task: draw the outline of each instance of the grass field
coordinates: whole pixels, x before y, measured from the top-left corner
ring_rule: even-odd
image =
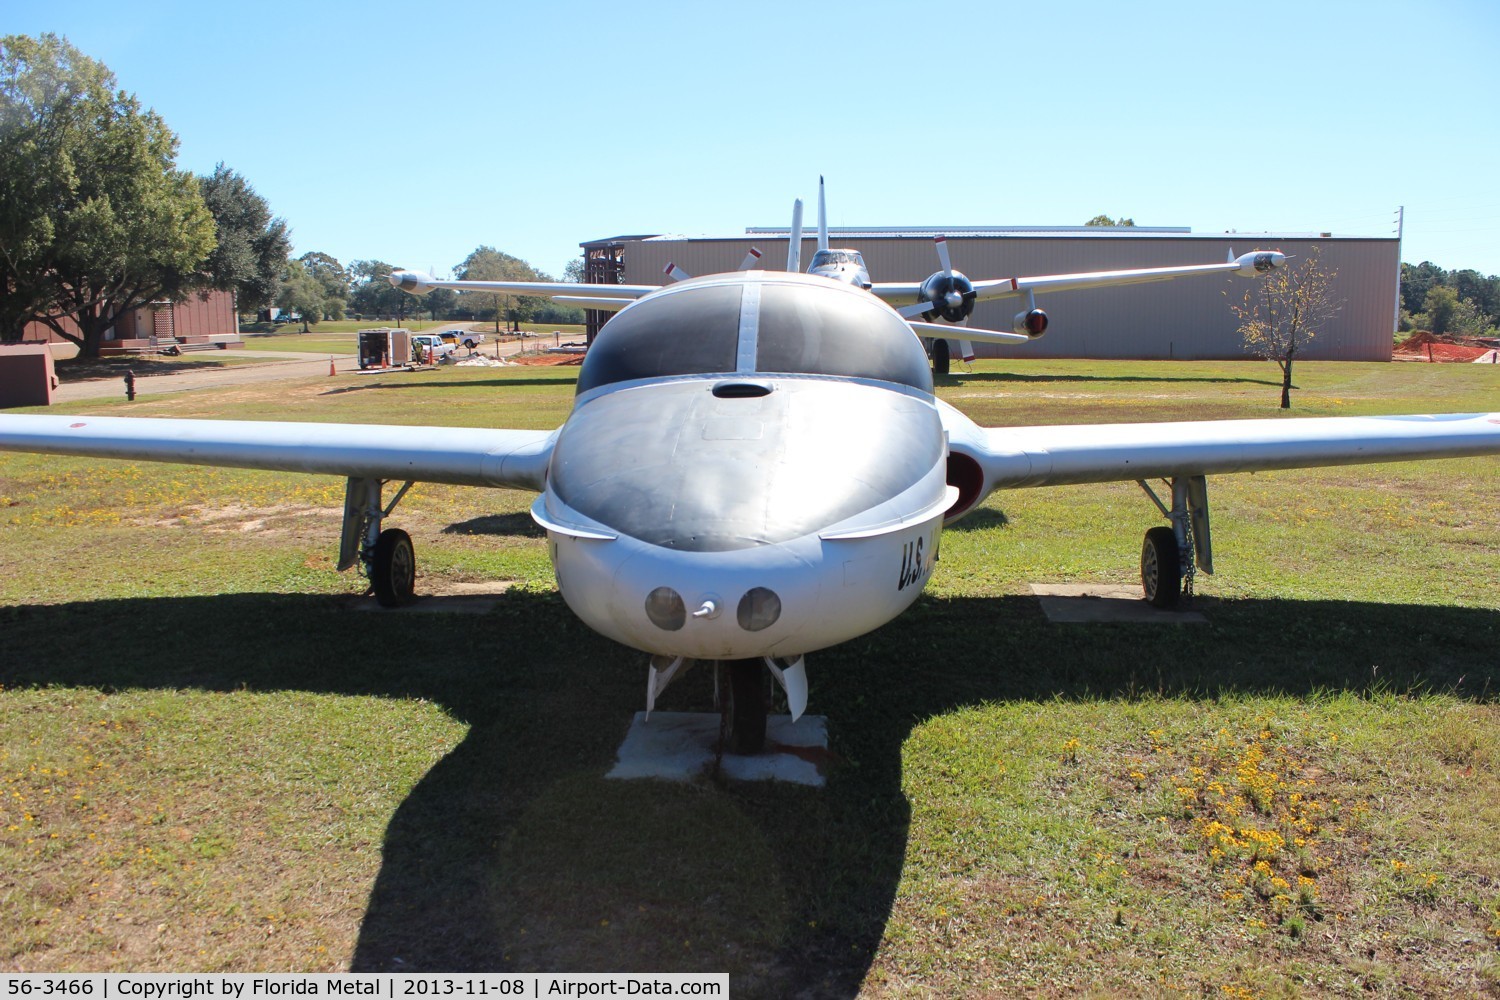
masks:
[[[355,610],[361,580],[333,572],[343,484],[315,477],[0,454],[0,968],[32,970],[729,970],[734,996],[1474,996],[1500,992],[1500,461],[1489,458],[1211,479],[1217,577],[1198,577],[1203,626],[1052,625],[1027,593],[1028,582],[1133,582],[1141,535],[1155,512],[1132,484],[1001,493],[947,534],[929,593],[884,630],[809,657],[812,711],[826,715],[838,763],[825,790],[708,781],[692,786],[602,780],[643,690],[644,657],[589,632],[563,606],[524,493],[417,486],[396,513],[417,542],[420,589],[489,579],[513,584],[486,615],[378,614]],[[1278,416],[1273,365],[1005,361],[945,380],[940,394],[987,425]],[[567,413],[576,369],[481,369],[297,382],[140,398],[129,414],[552,427]],[[1495,410],[1500,386],[1487,366],[1303,364],[1292,415]],[[705,671],[668,691],[666,709],[705,709],[711,696]],[[126,413],[125,404],[93,403],[83,413]]]

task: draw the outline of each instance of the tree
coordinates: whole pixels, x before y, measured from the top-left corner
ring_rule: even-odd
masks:
[[[1459,304],[1458,292],[1453,288],[1445,285],[1435,285],[1429,289],[1423,301],[1423,311],[1416,319],[1419,325],[1436,334],[1446,334],[1454,328],[1454,320]]]
[[[1264,276],[1245,292],[1242,303],[1229,303],[1240,323],[1239,331],[1247,351],[1277,363],[1283,373],[1280,408],[1289,409],[1294,360],[1319,331],[1342,307],[1342,300],[1334,298],[1332,282],[1337,272],[1322,267],[1316,247],[1294,265],[1283,267]]]
[[[315,324],[323,319],[326,296],[324,286],[298,261],[290,261],[280,280],[276,301],[277,307],[286,312],[300,316],[304,333],[309,331],[309,324]]]
[[[459,298],[458,293],[450,289],[440,288],[430,291],[422,297],[422,307],[427,311],[434,322],[446,317],[454,310]]]
[[[18,337],[26,321],[36,318],[79,347],[83,357],[97,356],[104,333],[129,312],[155,301],[180,296],[204,282],[203,263],[215,247],[214,222],[193,175],[175,168],[177,138],[154,111],[142,109],[134,96],[115,89],[113,73],[54,34],[36,38],[14,35],[0,39],[0,190],[0,258],[4,263],[0,309],[7,337]],[[62,324],[66,315],[76,324],[77,333]]]
[[[1435,286],[1445,284],[1448,276],[1445,270],[1429,261],[1424,261],[1418,265],[1400,264],[1400,275],[1402,308],[1414,315],[1422,312],[1427,294]]]
[[[1122,217],[1117,220],[1105,215],[1098,215],[1086,222],[1084,226],[1093,227],[1133,227],[1136,225],[1131,218]]]
[[[570,259],[564,270],[562,281],[572,283],[583,283],[585,279],[585,259],[581,256]]]
[[[551,281],[550,277],[536,270],[525,261],[483,245],[475,249],[455,270],[458,280],[540,281]],[[499,334],[502,315],[512,323],[530,319],[539,308],[547,303],[547,299],[531,296],[501,295],[471,292],[466,294],[480,299],[486,312],[493,309],[496,334]]]
[[[220,162],[211,176],[201,179],[203,200],[214,217],[217,245],[208,258],[206,269],[211,276],[209,283],[212,288],[236,292],[238,308],[245,313],[255,313],[269,305],[276,297],[281,275],[286,271],[291,245],[290,232],[284,219],[272,217],[269,205],[244,178]]]
[[[346,310],[350,293],[350,276],[338,260],[330,255],[322,252],[307,252],[297,260],[308,274],[320,284],[324,293],[323,315],[331,319],[342,319]]]
[[[357,260],[351,263],[349,270],[354,284],[349,299],[349,308],[362,316],[378,317],[388,315],[394,317],[399,324],[413,307],[414,297],[396,288],[389,283],[388,276],[394,269],[392,265],[378,260]]]

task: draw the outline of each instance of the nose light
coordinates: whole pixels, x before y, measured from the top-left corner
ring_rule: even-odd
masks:
[[[781,612],[781,602],[779,596],[768,588],[758,587],[750,590],[740,600],[737,610],[737,619],[740,626],[747,631],[756,632],[768,628],[778,620]]]
[[[684,626],[686,618],[685,606],[680,594],[668,587],[658,587],[649,594],[645,602],[645,610],[649,619],[658,627],[667,631],[678,631]]]

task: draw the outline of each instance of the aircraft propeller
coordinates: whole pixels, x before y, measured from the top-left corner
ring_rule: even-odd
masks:
[[[971,282],[964,274],[953,269],[945,235],[933,238],[941,268],[926,279],[921,286],[920,299],[917,303],[898,310],[904,318],[911,319],[921,316],[928,322],[940,318],[949,323],[958,324],[965,322],[973,311],[976,295]]]

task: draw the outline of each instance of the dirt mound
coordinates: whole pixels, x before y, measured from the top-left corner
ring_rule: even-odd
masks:
[[[1471,342],[1467,339],[1444,334],[1439,335],[1426,331],[1417,331],[1394,347],[1394,354],[1407,360],[1414,359],[1429,360],[1435,362],[1448,362],[1469,363],[1486,354],[1490,348]]]
[[[582,354],[519,354],[507,359],[516,364],[535,366],[574,366],[581,365],[584,357]]]

